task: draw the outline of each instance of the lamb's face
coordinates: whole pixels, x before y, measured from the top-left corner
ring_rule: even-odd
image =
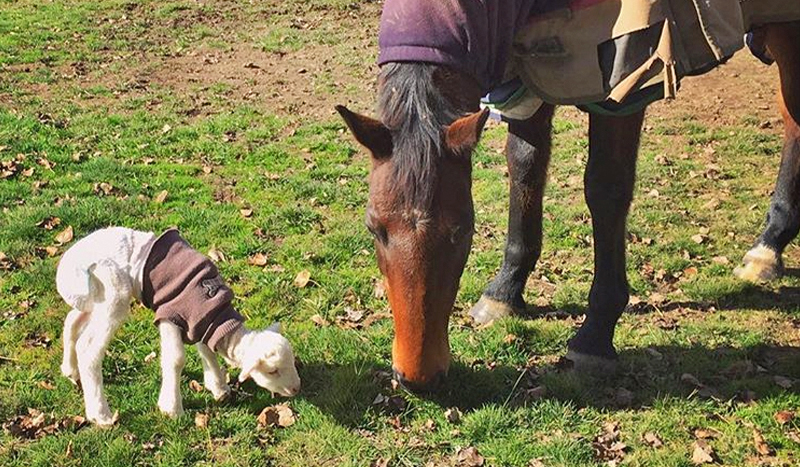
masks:
[[[291,345],[288,340],[277,332],[272,330],[263,330],[254,336],[252,347],[247,352],[249,357],[242,370],[240,381],[252,378],[257,385],[285,397],[293,397],[299,392],[301,385],[300,379],[296,369],[293,351]]]

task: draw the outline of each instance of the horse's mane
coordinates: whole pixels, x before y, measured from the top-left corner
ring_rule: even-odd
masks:
[[[382,67],[380,78],[381,84],[378,97],[378,111],[383,124],[390,130],[393,140],[393,155],[394,175],[396,184],[394,188],[410,206],[425,210],[429,208],[433,195],[433,190],[436,185],[436,167],[438,160],[444,153],[443,130],[460,115],[454,106],[434,83],[434,73],[436,65],[420,63],[389,63]]]

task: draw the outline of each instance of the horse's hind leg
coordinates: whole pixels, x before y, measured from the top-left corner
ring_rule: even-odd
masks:
[[[477,323],[486,323],[512,313],[524,311],[526,306],[522,294],[529,274],[540,256],[542,237],[542,201],[551,148],[551,125],[554,106],[546,104],[529,120],[510,122],[506,150],[510,184],[509,224],[503,263],[497,275],[487,288],[479,301],[469,313]]]
[[[784,144],[778,177],[767,217],[767,226],[752,249],[745,255],[742,266],[735,270],[735,274],[743,279],[755,282],[771,280],[780,274],[783,266],[781,256],[786,246],[797,236],[800,229],[800,21],[791,23],[780,23],[764,26],[768,51],[775,58],[780,74],[780,84],[778,96],[785,127]]]
[[[625,244],[626,220],[633,194],[636,160],[644,110],[629,116],[617,117],[590,115],[590,143],[589,158],[585,176],[585,197],[591,213],[594,239],[594,276],[589,298],[589,308],[584,322],[576,335],[569,343],[567,358],[573,362],[577,371],[596,374],[606,374],[614,368],[617,354],[613,346],[613,338],[616,324],[629,300],[629,289],[626,273],[626,255]]]

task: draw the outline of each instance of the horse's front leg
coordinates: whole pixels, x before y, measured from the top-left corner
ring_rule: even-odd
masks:
[[[751,250],[744,256],[743,265],[734,271],[737,276],[745,280],[756,282],[767,281],[775,278],[781,274],[783,267],[781,256],[786,246],[797,236],[800,229],[800,21],[791,23],[778,23],[765,26],[767,48],[778,64],[780,75],[780,84],[778,98],[785,127],[784,144],[778,177],[768,213],[766,227]]]
[[[568,359],[572,361],[579,372],[601,373],[611,371],[615,365],[617,357],[613,344],[615,326],[629,300],[629,287],[627,282],[625,248],[626,220],[633,194],[636,160],[644,110],[631,116],[617,117],[590,115],[590,146],[588,163],[585,174],[585,197],[592,216],[594,243],[594,276],[589,298],[589,308],[584,322],[576,335],[569,343]]]
[[[545,105],[529,120],[510,122],[506,148],[510,188],[510,200],[508,230],[503,263],[497,275],[484,292],[480,300],[469,313],[477,323],[487,323],[495,319],[526,310],[523,292],[527,279],[541,252],[542,234],[542,201],[551,149],[551,131],[554,106]]]

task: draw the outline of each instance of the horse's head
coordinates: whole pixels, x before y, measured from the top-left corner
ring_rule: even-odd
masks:
[[[418,126],[419,118],[434,118],[430,116],[413,114],[410,121],[386,123],[353,113],[343,107],[337,107],[339,112],[358,141],[371,152],[372,168],[369,180],[369,199],[366,211],[366,226],[374,236],[378,265],[383,275],[394,319],[393,367],[398,380],[408,388],[418,390],[430,389],[442,379],[448,370],[450,359],[448,335],[448,322],[472,240],[474,215],[471,193],[471,153],[478,141],[489,113],[479,112],[461,117],[436,128],[434,135],[427,121]]]

